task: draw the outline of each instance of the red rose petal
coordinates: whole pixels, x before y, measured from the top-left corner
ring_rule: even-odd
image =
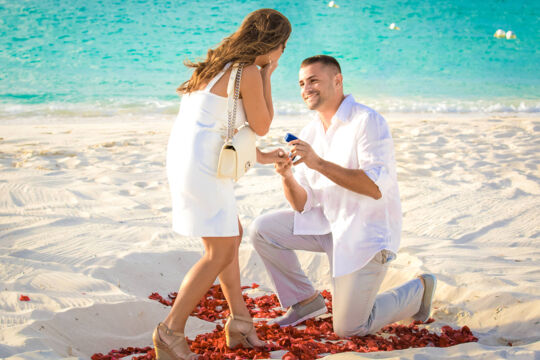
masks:
[[[28,296],[24,295],[20,295],[20,296],[19,300],[22,301],[30,301],[30,298]]]

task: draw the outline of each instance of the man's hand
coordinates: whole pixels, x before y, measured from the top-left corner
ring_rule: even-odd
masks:
[[[321,163],[321,159],[307,142],[297,139],[288,143],[292,145],[291,151],[292,157],[297,156],[302,157],[293,163],[295,166],[302,163],[305,163],[307,167],[316,170]]]
[[[291,148],[291,157],[298,156],[302,158],[292,163],[296,165],[303,163],[308,167],[320,173],[338,185],[357,193],[371,197],[376,200],[381,198],[382,194],[377,184],[367,176],[367,174],[361,169],[353,169],[345,168],[329,161],[326,161],[317,155],[310,145],[304,141],[298,139],[288,143],[294,146]],[[301,206],[297,205],[298,209]]]

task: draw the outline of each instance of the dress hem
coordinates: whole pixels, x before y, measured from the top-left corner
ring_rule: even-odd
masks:
[[[191,233],[181,232],[177,230],[173,229],[174,232],[179,235],[189,237],[233,237],[238,236],[241,234],[238,232],[235,234],[203,234],[205,235],[198,233]]]

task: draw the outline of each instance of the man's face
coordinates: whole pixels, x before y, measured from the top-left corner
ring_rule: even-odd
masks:
[[[337,91],[335,77],[337,73],[333,67],[324,65],[321,63],[314,63],[300,68],[299,77],[299,83],[301,91],[301,95],[304,101],[310,110],[316,110],[322,106],[326,102],[337,95]]]

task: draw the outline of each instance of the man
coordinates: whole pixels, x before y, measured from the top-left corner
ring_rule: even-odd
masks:
[[[377,294],[391,260],[395,257],[399,247],[402,215],[395,166],[393,143],[389,129],[383,117],[373,110],[356,102],[351,95],[345,96],[343,92],[343,78],[339,64],[332,56],[319,55],[303,60],[298,77],[302,96],[309,109],[316,111],[316,117],[299,133],[299,139],[289,142],[292,146],[289,160],[274,165],[281,176],[285,195],[293,210],[281,210],[261,216],[253,222],[250,233],[251,240],[270,274],[282,306],[289,308],[285,315],[275,321],[281,326],[295,325],[327,311],[324,300],[302,271],[294,250],[327,252],[333,279],[333,317],[334,333],[343,337],[373,333],[390,323],[409,318],[425,321],[429,318],[436,280],[433,275],[425,274],[385,293]]]

